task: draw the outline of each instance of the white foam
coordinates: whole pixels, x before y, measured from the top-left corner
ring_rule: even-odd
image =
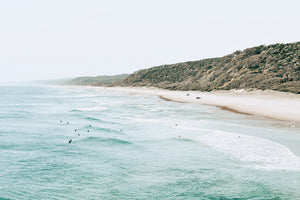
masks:
[[[203,143],[234,158],[243,162],[245,166],[253,168],[271,170],[300,170],[300,158],[294,154],[286,147],[278,143],[262,138],[240,134],[226,132],[220,131],[213,131],[213,132],[199,137],[198,140]]]
[[[73,98],[84,98],[95,97],[99,97],[99,95],[94,94],[96,95],[90,94],[80,94],[76,95],[60,95],[59,98],[68,98],[66,99]],[[51,95],[47,96],[47,98],[52,97],[50,98],[55,98],[58,96],[49,96]]]
[[[207,129],[192,127],[190,127],[178,125],[174,125],[173,127],[175,128],[187,130],[196,131],[206,132],[207,131],[212,131],[208,129]]]
[[[208,113],[213,113],[213,110],[209,109],[205,109],[205,111],[203,112]]]
[[[108,104],[103,101],[107,99],[106,97],[102,97],[101,99],[93,100],[90,101],[98,104],[103,104],[101,105]]]
[[[79,108],[75,110],[84,111],[100,111],[107,110],[107,108],[106,107],[94,106],[95,107],[83,108]]]
[[[167,109],[160,107],[158,107],[154,108],[156,107],[150,107],[145,109],[148,109],[146,110],[155,111],[153,112],[158,111],[163,111]]]
[[[108,105],[113,106],[118,105],[116,106],[122,105],[125,103],[121,101],[108,101],[110,102],[106,104],[110,104]]]
[[[157,123],[161,123],[161,120],[146,118],[128,118],[131,120],[137,122],[142,122]]]
[[[77,95],[72,96],[78,98],[83,97],[99,97],[99,94],[79,94]]]

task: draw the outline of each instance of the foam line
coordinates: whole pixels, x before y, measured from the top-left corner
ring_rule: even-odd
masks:
[[[253,168],[271,170],[300,170],[300,158],[294,154],[285,146],[280,144],[263,138],[234,133],[219,131],[216,130],[212,132],[198,137],[198,141],[203,143],[212,148],[227,154],[233,158],[243,162],[245,166]]]
[[[83,111],[100,111],[107,110],[107,108],[106,107],[94,106],[96,107],[84,108],[80,108],[74,110]]]

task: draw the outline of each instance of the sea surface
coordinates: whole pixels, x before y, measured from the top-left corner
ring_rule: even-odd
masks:
[[[234,113],[213,106],[165,101],[155,96],[132,95],[127,93],[115,92],[104,89],[89,87],[53,86],[7,86],[0,86],[0,199],[119,199],[182,199],[219,200],[279,200],[283,199],[294,200],[300,199],[300,128],[290,123],[259,117]]]

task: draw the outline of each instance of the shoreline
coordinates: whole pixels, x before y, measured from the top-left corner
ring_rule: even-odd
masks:
[[[110,91],[125,92],[134,95],[136,94],[145,95],[157,96],[165,100],[166,100],[184,103],[197,103],[205,105],[217,106],[223,109],[233,112],[264,117],[291,122],[291,123],[300,122],[300,95],[296,94],[269,90],[262,91],[260,90],[245,90],[213,91],[209,92],[191,91],[175,91],[149,87],[101,87]]]

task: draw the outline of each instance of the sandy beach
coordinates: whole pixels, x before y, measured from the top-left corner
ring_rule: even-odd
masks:
[[[266,90],[265,91],[257,90],[243,90],[217,91],[208,92],[190,91],[175,91],[144,87],[108,87],[107,90],[113,91],[126,92],[130,94],[153,95],[161,97],[162,99],[179,102],[194,103],[200,103],[200,104],[216,106],[236,112],[253,115],[261,116],[280,120],[289,121],[293,124],[295,122],[300,122],[300,95],[296,94]]]

